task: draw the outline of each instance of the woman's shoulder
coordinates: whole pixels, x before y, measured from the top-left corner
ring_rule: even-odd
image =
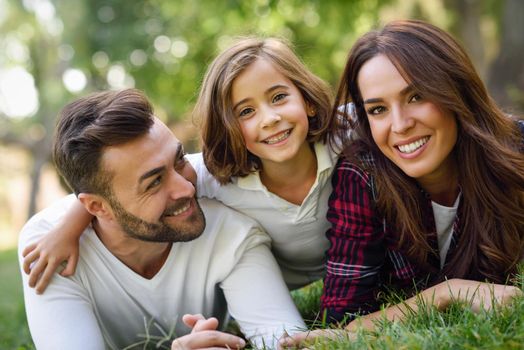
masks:
[[[348,180],[356,178],[362,181],[366,184],[369,184],[372,180],[370,169],[374,168],[375,161],[372,153],[368,152],[363,152],[349,156],[345,154],[340,156],[338,163],[337,162],[336,172],[339,177],[344,176]]]

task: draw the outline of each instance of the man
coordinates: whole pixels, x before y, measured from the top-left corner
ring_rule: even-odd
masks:
[[[45,293],[41,296],[28,286],[27,276],[23,273],[26,310],[32,336],[37,349],[120,349],[134,345],[141,348],[146,340],[161,339],[173,332],[177,337],[172,348],[241,347],[245,345],[242,339],[216,330],[218,322],[212,316],[224,323],[228,311],[236,319],[247,338],[257,345],[275,346],[275,340],[286,331],[293,331],[304,326],[284,284],[278,268],[269,250],[269,239],[253,221],[214,201],[196,200],[194,184],[196,173],[184,157],[182,146],[167,127],[155,117],[147,99],[137,89],[117,92],[103,92],[77,100],[64,108],[58,122],[54,146],[54,157],[58,170],[67,181],[87,211],[95,217],[91,226],[84,231],[80,244],[80,257],[75,275],[69,278],[55,274]],[[34,216],[24,227],[20,236],[19,251],[39,239],[61,220],[62,216],[76,199],[72,195]]]

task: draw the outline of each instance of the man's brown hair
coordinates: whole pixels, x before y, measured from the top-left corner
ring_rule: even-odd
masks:
[[[58,119],[53,147],[53,156],[57,169],[75,193],[91,193],[106,196],[110,194],[112,174],[101,167],[102,153],[106,147],[123,144],[146,134],[154,123],[153,110],[151,105],[143,93],[133,88],[120,91],[109,91],[96,93],[79,99],[65,106],[61,112]]]

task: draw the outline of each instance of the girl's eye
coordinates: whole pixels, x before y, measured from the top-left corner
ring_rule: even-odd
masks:
[[[413,102],[417,102],[421,100],[423,98],[418,94],[416,93],[412,95],[409,101],[410,103]]]
[[[277,94],[273,97],[273,98],[272,102],[274,103],[279,101],[285,98],[286,96],[287,98],[287,94],[283,93],[279,93]]]
[[[253,108],[249,107],[242,109],[239,113],[239,117],[245,117],[251,114],[254,110]]]
[[[386,110],[386,108],[382,106],[375,106],[368,109],[367,110],[367,114],[370,115],[377,115],[385,112]]]

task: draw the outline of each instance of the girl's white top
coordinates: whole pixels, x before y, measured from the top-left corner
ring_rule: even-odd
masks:
[[[198,196],[203,197],[215,198],[232,208],[257,220],[270,236],[272,240],[272,250],[281,269],[286,283],[290,289],[296,289],[324,277],[324,254],[329,245],[325,234],[330,225],[326,218],[328,206],[328,199],[332,189],[330,178],[337,161],[337,154],[331,151],[329,147],[321,143],[315,143],[314,148],[317,160],[317,174],[315,182],[301,205],[295,205],[268,191],[261,181],[259,171],[255,172],[245,177],[234,178],[231,183],[221,186],[205,167],[201,153],[188,155],[187,158],[196,170],[198,179],[197,188]]]

